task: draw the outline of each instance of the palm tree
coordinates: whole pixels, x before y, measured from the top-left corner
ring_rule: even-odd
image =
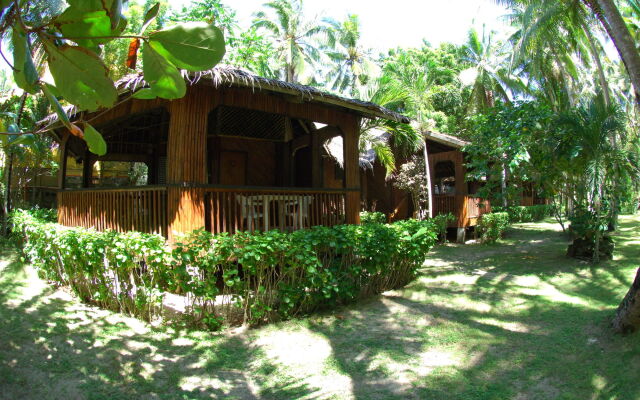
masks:
[[[573,173],[577,176],[578,186],[578,198],[594,216],[596,225],[593,262],[599,261],[599,246],[602,233],[600,227],[608,216],[602,215],[606,203],[617,203],[616,183],[624,177],[637,172],[630,153],[625,147],[626,143],[625,115],[617,105],[607,104],[601,94],[572,111],[561,116],[559,122],[566,134],[564,141],[570,144],[561,152],[570,160]]]
[[[394,154],[408,155],[413,153],[419,149],[422,142],[422,137],[419,131],[410,125],[384,119],[363,119],[361,123],[361,132],[359,146],[360,152],[363,153],[369,149],[373,149],[377,160],[384,166],[388,177],[396,168],[396,160]],[[411,101],[410,93],[403,87],[386,79],[382,78],[370,82],[365,86],[361,87],[357,93],[358,97],[380,105],[386,108],[398,110],[398,106],[405,105]],[[386,133],[381,136],[381,132]]]
[[[354,96],[358,85],[366,84],[367,80],[372,78],[378,68],[376,64],[372,61],[369,50],[363,48],[360,43],[360,23],[357,15],[351,14],[347,16],[346,20],[340,23],[334,20],[326,20],[335,32],[337,45],[335,49],[327,49],[326,54],[330,61],[330,69],[328,76],[332,89]]]
[[[636,103],[640,104],[640,54],[629,28],[624,19],[614,0],[580,0],[590,11],[591,16],[587,13],[583,13],[583,18],[586,14],[590,18],[595,16],[610,38],[613,42],[626,68],[635,92]],[[543,8],[553,3],[562,3],[569,8],[576,10],[581,7],[580,3],[573,0],[563,0],[560,2],[552,2],[537,0],[496,0],[496,2],[511,7],[515,5],[533,5],[539,8]],[[632,6],[637,5],[636,0],[627,0],[627,3]]]
[[[523,82],[512,75],[508,63],[508,53],[504,44],[495,42],[493,32],[487,33],[484,27],[481,38],[476,30],[472,28],[469,32],[467,42],[463,47],[464,54],[462,60],[470,67],[460,73],[462,82],[472,87],[472,101],[470,105],[480,110],[494,107],[496,97],[506,102],[510,102],[509,92],[520,92],[525,90]]]
[[[333,47],[335,40],[332,29],[328,26],[323,24],[318,24],[316,20],[308,20],[303,17],[303,0],[275,0],[262,5],[267,10],[256,12],[253,24],[255,28],[266,31],[276,43],[275,47],[278,58],[283,67],[283,79],[290,83],[298,83],[307,65],[314,65],[321,60],[321,45]]]
[[[581,96],[580,91],[584,84],[578,84],[581,67],[591,69],[591,62],[595,67],[595,75],[597,79],[593,86],[599,87],[607,104],[611,102],[610,90],[603,65],[604,50],[593,32],[598,32],[598,23],[580,2],[546,2],[539,0],[533,0],[520,5],[518,1],[512,2],[513,11],[510,17],[513,26],[517,29],[510,39],[513,46],[512,69],[519,68],[526,73],[530,86],[538,86],[552,106],[557,110],[573,106]]]
[[[628,72],[635,91],[636,102],[640,105],[640,54],[637,49],[636,44],[617,6],[613,0],[582,0],[594,13],[602,25],[613,42]]]

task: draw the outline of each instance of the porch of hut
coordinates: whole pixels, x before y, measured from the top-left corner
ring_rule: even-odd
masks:
[[[481,215],[491,210],[488,200],[481,199],[475,195],[480,187],[480,182],[467,182],[465,178],[467,171],[465,165],[464,154],[461,149],[467,142],[446,134],[431,132],[425,133],[432,185],[434,216],[450,213],[455,216],[455,220],[449,223],[449,228],[457,228],[460,241],[466,228],[477,225],[478,220]],[[379,162],[374,161],[371,168],[362,169],[361,174],[363,201],[365,208],[385,213],[390,221],[412,217],[415,208],[411,201],[411,197],[407,192],[397,189],[389,182],[385,180],[385,169]],[[398,165],[406,161],[399,160]],[[423,156],[421,151],[418,157]]]
[[[59,223],[68,226],[92,227],[98,230],[135,231],[161,234],[168,237],[202,228],[214,233],[224,232],[278,230],[289,231],[317,225],[331,226],[346,223],[359,223],[360,201],[360,182],[358,166],[358,141],[361,118],[387,117],[405,121],[403,117],[375,105],[321,93],[314,89],[248,75],[242,71],[217,69],[191,84],[185,97],[171,101],[127,98],[111,109],[74,117],[89,122],[103,134],[108,150],[105,156],[97,156],[89,152],[84,141],[58,126],[55,130],[61,153],[57,197]],[[343,178],[338,181],[325,179],[322,157],[322,144],[335,136],[342,136],[344,164]],[[129,94],[144,84],[138,76],[118,86]],[[72,161],[82,164],[82,177],[69,176],[67,167]],[[243,74],[240,80],[230,74]]]

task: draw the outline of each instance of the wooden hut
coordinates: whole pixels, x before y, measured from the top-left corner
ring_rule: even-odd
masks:
[[[425,135],[432,185],[434,216],[449,213],[455,215],[455,220],[450,223],[449,228],[458,228],[458,238],[463,241],[466,228],[476,225],[480,216],[490,210],[489,202],[474,196],[481,184],[480,182],[466,182],[465,177],[467,172],[465,164],[465,156],[462,149],[468,143],[456,137],[436,132],[426,132]],[[390,221],[411,217],[415,207],[411,202],[411,196],[405,191],[395,188],[385,177],[386,172],[384,167],[377,161],[369,156],[363,155],[370,167],[366,168],[367,162],[362,162],[361,176],[363,200],[365,208],[385,213]],[[398,160],[399,165],[407,160]],[[421,151],[418,156],[423,156]]]
[[[72,120],[89,122],[102,133],[107,143],[108,153],[100,157],[89,152],[84,141],[72,135],[53,116],[45,121],[60,144],[60,162],[57,199],[59,223],[69,226],[93,227],[100,230],[156,232],[168,236],[203,228],[215,233],[274,229],[289,230],[316,225],[359,224],[361,190],[358,163],[358,144],[361,118],[383,118],[408,123],[407,118],[377,105],[325,93],[313,88],[256,76],[245,71],[226,66],[217,66],[212,70],[187,77],[189,83],[186,96],[175,101],[134,99],[131,94],[146,85],[141,75],[129,76],[117,82],[121,98],[113,108],[92,113],[75,113],[71,109]],[[146,173],[146,178],[121,186],[122,182],[97,185],[93,176],[96,162],[138,163]],[[339,181],[326,179],[323,171],[322,144],[336,135],[343,138],[344,175]],[[73,159],[82,164],[82,180],[72,188],[70,184],[67,159]]]

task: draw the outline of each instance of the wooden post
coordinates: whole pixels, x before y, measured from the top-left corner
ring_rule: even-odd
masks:
[[[349,118],[346,118],[340,126],[343,133],[343,141],[345,186],[348,190],[346,194],[346,202],[345,207],[347,224],[360,224],[360,196],[359,151],[360,118],[354,116]]]
[[[69,136],[69,132],[65,132],[62,137],[62,141],[59,145],[59,161],[58,178],[58,182],[57,186],[59,190],[65,189],[65,181],[67,166],[67,151]]]
[[[322,170],[320,148],[321,148],[320,139],[317,132],[312,131],[310,134],[311,138],[311,158],[312,180],[312,187],[317,188],[322,187]]]
[[[83,160],[82,181],[82,187],[87,188],[91,186],[94,159],[88,149],[84,152]]]
[[[205,227],[204,189],[193,187],[207,183],[207,125],[209,112],[213,109],[216,93],[211,87],[190,86],[186,97],[173,101],[169,104],[170,116],[169,131],[167,149],[167,192],[168,234],[170,241],[175,233],[187,233],[193,230]]]
[[[428,218],[434,218],[433,209],[433,192],[431,176],[431,172],[428,153],[426,137],[423,142],[423,154],[425,165],[426,183],[427,187],[428,205]]]
[[[455,167],[455,180],[456,194],[464,195],[468,194],[468,189],[465,181],[466,169],[464,165],[464,157],[462,151],[456,150],[454,159],[453,159]]]

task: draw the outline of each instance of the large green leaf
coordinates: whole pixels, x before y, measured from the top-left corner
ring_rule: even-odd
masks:
[[[152,91],[156,96],[167,99],[176,99],[184,96],[186,92],[186,85],[183,77],[177,68],[145,42],[142,49],[143,61],[143,71],[145,81],[149,84]]]
[[[180,24],[154,33],[149,36],[149,43],[158,53],[165,57],[178,67],[184,69],[195,71],[205,70],[211,68],[221,61],[225,53],[225,45],[222,31],[216,27],[212,25],[200,22]]]
[[[35,136],[32,134],[24,134],[17,136],[15,139],[10,142],[11,145],[20,145],[31,146],[35,144]]]
[[[113,0],[113,4],[112,2],[109,13],[111,21],[111,28],[115,30],[120,26],[122,21],[125,18],[122,14],[122,10],[123,4],[122,0]],[[125,22],[126,24],[126,19]]]
[[[71,123],[68,116],[64,110],[55,96],[55,92],[57,92],[57,88],[46,83],[42,85],[42,89],[44,94],[52,108],[57,115],[59,119],[67,128],[71,128]]]
[[[112,8],[114,0],[67,0],[68,5],[69,3],[69,8],[73,8],[81,12],[88,12],[102,10],[109,12]]]
[[[132,97],[138,99],[154,99],[158,97],[151,88],[144,88],[135,92]]]
[[[34,93],[37,91],[36,84],[39,77],[33,62],[26,34],[18,24],[14,25],[12,37],[14,64],[14,79],[17,85],[28,93]]]
[[[71,9],[75,10],[74,12],[82,14],[85,13],[89,13],[97,11],[103,11],[110,17],[110,26],[114,31],[114,36],[117,35],[118,27],[122,26],[122,20],[125,18],[122,16],[123,0],[67,0],[69,7],[64,11],[66,12]]]
[[[101,107],[111,107],[117,99],[117,92],[112,81],[108,76],[108,70],[99,58],[94,53],[81,47],[65,45],[57,47],[47,41],[46,47],[51,75],[53,76],[57,88],[65,99],[83,109],[93,111]]]
[[[140,35],[142,35],[148,27],[159,12],[160,8],[160,3],[157,3],[149,9],[145,14],[144,18],[144,22],[141,29],[140,30]]]
[[[107,144],[102,136],[94,127],[87,123],[85,123],[84,135],[84,139],[86,142],[90,151],[95,154],[101,156],[106,154],[107,150]]]
[[[90,11],[89,12],[73,7],[69,7],[55,19],[54,24],[62,33],[66,37],[84,47],[92,47],[107,42],[112,39],[107,38],[112,34],[111,24],[111,20],[106,10]],[[96,39],[88,39],[92,37],[96,37]]]

